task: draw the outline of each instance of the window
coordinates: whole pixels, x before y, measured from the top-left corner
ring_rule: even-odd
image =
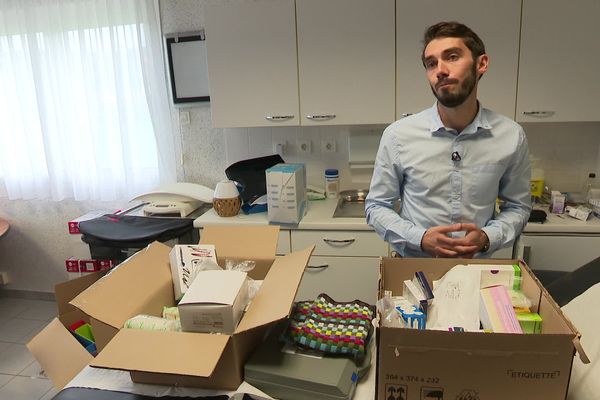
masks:
[[[12,199],[36,199],[40,198],[88,200],[114,200],[131,197],[167,182],[175,181],[175,158],[167,90],[156,1],[138,0],[7,0],[0,10],[0,193]]]

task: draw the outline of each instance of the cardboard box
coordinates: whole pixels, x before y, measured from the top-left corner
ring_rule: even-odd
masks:
[[[269,168],[265,171],[266,177],[268,216],[268,220],[272,222],[292,224],[298,224],[305,214],[307,198],[306,191],[306,169],[304,164],[289,164],[281,163]]]
[[[533,311],[539,313],[544,321],[541,334],[520,334],[455,332],[379,327],[377,331],[378,352],[377,357],[376,391],[378,399],[385,400],[392,393],[404,393],[404,398],[413,399],[427,398],[504,400],[508,399],[551,400],[566,399],[574,353],[576,348],[583,362],[589,362],[579,343],[579,333],[524,263],[520,263],[522,276],[522,290],[534,302]],[[403,281],[411,278],[415,271],[423,270],[429,281],[440,279],[453,265],[470,263],[470,260],[446,259],[385,258],[381,262],[380,298],[387,289],[397,296],[401,293]],[[499,260],[478,260],[478,263],[500,263]],[[506,264],[518,262],[513,259]]]
[[[201,243],[215,244],[220,265],[224,265],[226,259],[256,261],[256,268],[247,274],[254,279],[264,279],[259,291],[232,335],[219,335],[184,332],[167,332],[121,329],[126,320],[138,314],[161,315],[163,306],[174,306],[175,302],[169,258],[170,247],[156,241],[113,269],[106,276],[83,291],[70,302],[89,318],[100,354],[89,363],[95,367],[128,370],[134,382],[225,389],[236,389],[243,380],[243,365],[252,351],[262,340],[269,327],[274,323],[288,317],[305,268],[311,255],[313,247],[275,259],[279,227],[272,226],[256,227],[232,227],[210,226],[203,229]],[[38,346],[48,348],[56,345],[46,337],[35,337]],[[58,363],[69,363],[68,356],[55,354],[53,358]],[[63,334],[70,335],[65,329]]]
[[[104,271],[100,271],[72,280],[57,284],[55,288],[55,297],[58,308],[58,318],[53,319],[46,327],[27,344],[29,350],[37,360],[56,388],[60,389],[65,385],[84,367],[93,359],[92,355],[80,344],[68,330],[69,326],[80,320],[89,321],[89,317],[68,302],[99,279],[104,275]]]
[[[217,264],[217,259],[214,245],[175,245],[170,253],[170,262],[174,288],[175,298],[177,300],[181,299],[192,283],[197,274],[201,269],[204,262],[206,261]]]
[[[238,323],[248,302],[248,281],[246,272],[227,270],[201,271],[179,303],[178,307],[182,330],[188,332],[222,333],[233,334]]]

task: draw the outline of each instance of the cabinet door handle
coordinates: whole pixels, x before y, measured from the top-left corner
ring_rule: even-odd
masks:
[[[402,113],[401,116],[403,118],[413,115],[413,113]]]
[[[322,264],[320,265],[307,265],[306,269],[325,269],[329,267],[329,265],[327,264]]]
[[[323,241],[328,244],[337,245],[347,245],[352,243],[355,242],[355,238],[345,239],[333,239],[323,238]]]
[[[526,116],[529,116],[539,118],[546,118],[554,115],[556,113],[553,111],[523,111],[522,114]]]
[[[322,115],[307,115],[306,117],[307,119],[319,121],[328,120],[334,119],[336,116],[335,114],[324,114]]]
[[[266,116],[265,119],[275,122],[288,120],[294,118],[294,115],[272,115],[270,116]]]

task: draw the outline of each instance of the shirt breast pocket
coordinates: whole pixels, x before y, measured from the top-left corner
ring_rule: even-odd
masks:
[[[499,191],[500,180],[505,170],[504,164],[496,163],[495,163],[477,165],[470,168],[471,181],[470,190],[471,203],[480,206],[487,206],[494,203]]]

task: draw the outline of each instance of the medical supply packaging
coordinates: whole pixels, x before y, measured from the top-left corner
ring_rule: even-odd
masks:
[[[306,180],[306,169],[304,164],[289,164],[281,163],[269,168],[265,172],[266,176],[267,196],[267,214],[269,222],[287,224],[298,224],[304,216],[306,212],[307,201]]]
[[[215,244],[218,264],[224,266],[226,261],[255,261],[256,267],[247,274],[249,278],[264,281],[232,335],[189,332],[172,332],[122,329],[126,320],[138,314],[160,316],[164,306],[175,306],[175,299],[169,257],[170,247],[157,242],[138,252],[75,296],[69,303],[90,319],[99,352],[88,364],[93,367],[130,371],[133,382],[221,389],[236,389],[243,380],[243,366],[250,354],[258,345],[271,325],[289,316],[295,296],[313,247],[275,258],[279,227],[274,226],[254,227],[232,227],[210,226],[203,229],[200,244]],[[56,336],[71,336],[63,326],[51,335],[45,335],[46,328],[32,341],[45,351],[52,353]],[[71,352],[79,352],[81,346],[74,339],[53,354],[59,364],[69,363]],[[70,371],[72,377],[88,363],[81,363]],[[49,368],[54,366],[44,362],[34,353],[46,371],[51,375]],[[64,378],[54,384],[60,388],[70,380]]]
[[[589,362],[580,344],[580,334],[525,264],[516,260],[476,260],[480,264],[519,264],[521,273],[521,290],[533,302],[532,311],[542,316],[543,322],[540,334],[494,333],[433,330],[422,330],[381,326],[377,330],[377,378],[376,387],[377,399],[388,399],[390,394],[401,393],[405,398],[474,399],[498,400],[515,399],[542,400],[561,400],[566,399],[574,354],[578,352],[582,362]],[[389,290],[395,297],[402,293],[403,282],[412,278],[416,271],[423,271],[430,282],[438,280],[449,270],[457,264],[468,264],[473,260],[445,259],[383,258],[381,264],[379,299]],[[455,295],[459,295],[461,289],[459,285],[453,289]]]

